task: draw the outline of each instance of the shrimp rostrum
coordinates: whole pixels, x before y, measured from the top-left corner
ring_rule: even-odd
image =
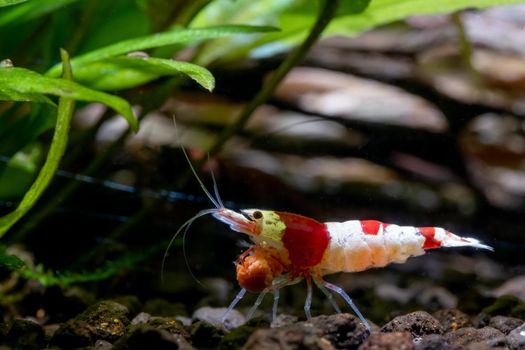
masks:
[[[251,209],[236,211],[223,207],[215,187],[216,199],[212,197],[199,179],[200,185],[217,208],[204,210],[188,221],[179,230],[186,229],[196,218],[206,214],[212,214],[215,218],[228,225],[232,230],[248,235],[253,242],[252,246],[238,258],[236,265],[237,279],[242,289],[228,308],[227,313],[233,309],[247,291],[260,293],[248,316],[249,318],[269,291],[274,294],[273,315],[275,319],[280,288],[306,280],[307,293],[304,309],[307,319],[311,318],[312,284],[316,285],[326,296],[336,311],[341,312],[332,295],[332,292],[338,294],[352,309],[369,330],[369,325],[346,292],[341,288],[324,280],[323,276],[339,272],[357,272],[394,263],[404,263],[409,257],[423,255],[426,250],[443,247],[461,247],[466,246],[491,250],[490,246],[485,245],[473,238],[460,237],[440,227],[417,227],[388,224],[373,220],[353,220],[342,222],[329,222],[323,223],[301,215],[278,211]]]

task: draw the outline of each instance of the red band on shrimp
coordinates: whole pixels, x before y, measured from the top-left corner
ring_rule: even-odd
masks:
[[[418,232],[422,234],[425,238],[425,241],[423,245],[423,249],[428,249],[437,248],[441,247],[441,241],[435,239],[435,228],[433,227],[420,227],[422,228],[417,228]]]
[[[363,232],[368,235],[377,235],[382,227],[382,223],[378,221],[374,220],[361,220],[360,222]]]
[[[321,223],[317,221],[300,215],[278,212],[279,217],[285,223],[286,228],[282,237],[282,241],[288,252],[291,264],[298,270],[308,269],[320,263],[322,259],[329,242],[330,237],[325,224]]]

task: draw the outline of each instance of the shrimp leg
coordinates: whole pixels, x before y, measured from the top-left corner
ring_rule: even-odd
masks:
[[[337,313],[341,313],[341,309],[340,308],[337,304],[332,294],[324,285],[323,287],[323,283],[322,279],[314,278],[313,279],[316,285],[323,293],[327,298],[331,305]]]
[[[246,320],[250,320],[252,318],[256,311],[259,306],[262,302],[267,293],[268,293],[269,289],[266,289],[261,292],[253,305],[250,309],[246,317]]]
[[[307,294],[304,306],[304,309],[307,320],[310,321],[311,319],[311,311],[310,311],[312,300],[312,289],[311,278],[309,275],[306,277],[307,289]]]
[[[273,291],[274,297],[272,309],[272,323],[276,321],[277,317],[278,301],[279,303],[280,293],[280,289],[278,288],[274,288]]]
[[[235,307],[238,303],[245,295],[247,290],[244,288],[242,288],[231,303],[230,304],[221,319],[221,323],[224,324],[229,314]]]
[[[279,298],[279,289],[287,285],[291,280],[286,280],[281,282],[277,285],[271,288],[274,295],[274,300],[272,310],[272,320],[274,321],[277,316],[277,309]],[[242,288],[228,307],[221,319],[222,324],[226,321],[228,315],[235,307],[238,303],[245,295],[247,290],[244,288]],[[247,320],[251,319],[251,318],[263,300],[266,295],[270,290],[270,288],[267,288],[260,293],[254,304],[249,311],[247,315]]]
[[[349,295],[340,287],[330,283],[323,280],[321,280],[323,286],[339,294],[352,309],[354,312],[359,318],[364,325],[365,325],[369,332],[371,332],[371,328],[368,322],[363,316],[359,310],[353,302]]]

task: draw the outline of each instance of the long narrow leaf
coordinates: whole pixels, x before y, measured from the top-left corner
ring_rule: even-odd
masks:
[[[355,36],[367,30],[415,15],[428,15],[448,13],[468,8],[482,9],[493,6],[507,5],[523,3],[523,0],[442,0],[438,1],[422,0],[372,0],[367,8],[361,12],[353,10],[359,9],[357,1],[355,9],[347,7],[355,0],[345,0],[341,5],[339,13],[332,21],[323,36],[336,35]],[[281,29],[280,32],[266,34],[257,39],[252,41],[246,46],[231,49],[221,56],[220,60],[231,60],[250,53],[260,57],[274,54],[288,49],[303,40],[314,20],[315,12],[314,2],[310,0],[295,0],[288,11],[284,11],[278,16],[278,24]],[[198,21],[201,25],[207,23],[204,21]],[[247,0],[236,0],[240,3]]]
[[[474,8],[481,9],[493,6],[523,3],[523,0],[442,0],[438,1],[418,0],[373,0],[365,11],[359,14],[338,17],[333,21],[328,29],[327,34],[337,34],[354,35],[368,29],[416,15],[432,15],[452,12],[467,8]]]
[[[0,238],[24,215],[31,209],[47,187],[56,171],[67,146],[70,123],[74,110],[74,99],[67,95],[59,98],[56,128],[48,155],[44,164],[34,183],[26,193],[16,209],[3,217],[0,218]],[[72,79],[71,69],[68,56],[66,52],[62,50],[62,57],[64,66],[64,81],[72,82],[66,79]]]
[[[74,67],[75,75],[75,79],[85,85],[98,90],[117,90],[134,87],[143,84],[159,77],[168,75],[185,74],[198,83],[206,89],[212,91],[215,85],[215,80],[213,76],[206,68],[190,63],[166,59],[147,57],[115,57],[83,65],[78,65]]]
[[[37,73],[26,69],[12,67],[14,68],[4,68],[0,69],[0,92],[6,94],[10,91],[16,91],[20,94],[48,94],[82,101],[95,102],[99,102],[108,105],[123,116],[128,122],[133,130],[137,131],[138,127],[137,121],[128,102],[119,97],[90,89],[72,81],[56,78],[45,77]]]
[[[134,51],[145,50],[158,47],[180,43],[196,42],[202,40],[227,36],[237,34],[264,33],[277,30],[275,27],[261,26],[229,25],[227,26],[221,26],[205,28],[181,29],[131,39],[123,41],[86,53],[75,58],[71,62],[73,67],[79,65],[129,53]],[[56,65],[47,72],[47,75],[55,77],[60,74],[60,65]]]
[[[17,4],[28,1],[26,0],[0,0],[0,7],[2,7],[9,6]]]
[[[0,100],[9,101],[16,101],[33,102],[46,103],[55,106],[57,105],[53,101],[43,94],[35,93],[23,93],[19,91],[10,88],[6,86],[2,86],[0,89]]]
[[[12,24],[24,22],[34,19],[52,12],[60,8],[78,0],[34,0],[6,10],[0,13],[0,27],[7,24]],[[9,2],[13,0],[0,0]],[[21,1],[15,0],[14,1],[20,2]]]

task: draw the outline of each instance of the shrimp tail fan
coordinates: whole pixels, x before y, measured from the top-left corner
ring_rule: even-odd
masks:
[[[461,247],[465,246],[494,251],[493,247],[486,245],[482,243],[478,240],[473,238],[466,237],[462,237],[449,233],[445,237],[442,241],[442,247]]]

